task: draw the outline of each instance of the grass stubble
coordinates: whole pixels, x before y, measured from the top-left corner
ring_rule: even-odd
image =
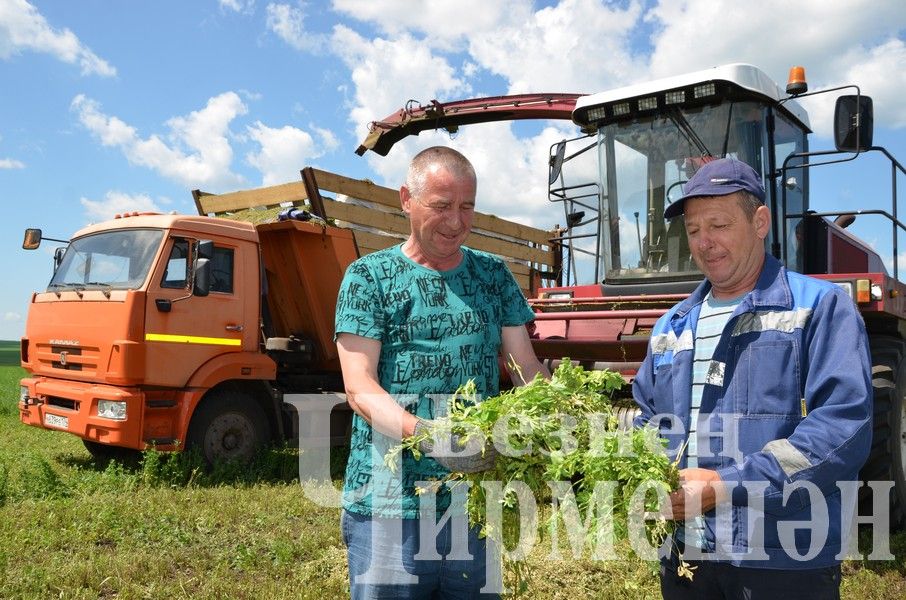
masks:
[[[227,466],[213,471],[203,469],[197,455],[147,452],[132,463],[94,461],[75,436],[20,425],[16,405],[19,379],[26,374],[9,356],[18,357],[18,343],[0,341],[0,598],[339,598],[348,596],[345,550],[340,539],[338,509],[318,506],[307,498],[298,482],[297,451],[289,446],[262,451],[250,467]],[[526,597],[537,599],[597,598],[602,599],[659,598],[655,568],[642,560],[597,561],[574,558],[566,548],[563,560],[551,560],[550,539],[540,539],[526,561],[533,574]],[[844,562],[843,599],[884,600],[906,597],[906,532],[891,536],[894,561],[850,561]],[[337,456],[331,472],[337,480],[342,474],[342,455]],[[861,540],[868,549],[870,535]]]

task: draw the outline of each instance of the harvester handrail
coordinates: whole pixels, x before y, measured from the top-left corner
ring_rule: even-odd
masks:
[[[898,219],[897,208],[897,171],[906,175],[906,169],[886,148],[879,146],[872,146],[856,152],[833,150],[798,153],[793,153],[786,157],[781,168],[782,181],[786,181],[786,173],[788,169],[803,169],[811,167],[853,160],[862,154],[870,152],[879,152],[888,158],[891,164],[891,211],[876,209],[849,211],[814,213],[787,213],[787,203],[786,186],[782,184],[782,214],[783,240],[788,236],[787,223],[790,218],[804,218],[808,216],[817,217],[878,214],[888,218],[891,222],[893,278],[899,281],[899,271],[898,266],[899,258],[897,229],[906,231],[906,226]],[[789,162],[794,159],[815,156],[828,156],[836,154],[851,154],[850,158],[816,163],[805,163],[788,166]],[[783,260],[787,260],[787,246],[783,247]]]

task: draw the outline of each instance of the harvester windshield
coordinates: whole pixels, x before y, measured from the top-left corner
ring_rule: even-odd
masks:
[[[665,222],[664,209],[683,194],[683,185],[700,166],[714,157],[730,155],[754,165],[761,163],[764,118],[759,105],[753,102],[740,102],[686,110],[678,108],[625,123],[612,123],[599,129],[598,138],[600,179],[602,183],[602,216],[601,223],[603,270],[606,279],[643,278],[661,274],[697,278],[701,277],[690,255],[682,217]]]
[[[777,167],[789,154],[806,151],[807,122],[794,102],[781,108],[774,100],[780,97],[778,89],[753,67],[735,64],[718,74],[705,72],[580,98],[572,118],[591,134],[596,150],[596,182],[583,185],[569,175],[568,159],[557,160],[557,155],[578,158],[579,153],[554,146],[551,158],[551,198],[564,201],[568,230],[562,239],[570,257],[565,263],[570,279],[620,285],[675,281],[680,286],[700,280],[702,276],[691,256],[681,216],[666,222],[664,210],[683,195],[684,184],[704,164],[719,157],[732,157],[748,163],[760,174],[770,205],[778,195]],[[783,183],[787,188],[788,214],[804,211],[807,182],[801,171]],[[596,203],[586,196],[581,202],[582,219],[568,217],[576,212],[575,191],[595,188]],[[597,258],[593,265],[574,261],[582,251]],[[797,268],[798,254],[792,251],[789,266]],[[782,245],[795,246],[792,234]],[[582,167],[583,177],[591,176],[587,167]],[[773,243],[773,231],[765,243]],[[588,253],[593,240],[596,248]]]
[[[82,290],[89,289],[134,289],[143,285],[162,241],[164,231],[148,229],[121,229],[82,237],[72,241],[66,251],[46,291],[55,292],[70,289]]]

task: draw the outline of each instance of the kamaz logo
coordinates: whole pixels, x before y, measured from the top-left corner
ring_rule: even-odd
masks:
[[[66,351],[62,351],[59,355],[59,362],[61,366],[66,366],[67,364],[67,357],[68,353]]]
[[[52,345],[80,346],[80,340],[66,340],[52,339],[48,341]]]

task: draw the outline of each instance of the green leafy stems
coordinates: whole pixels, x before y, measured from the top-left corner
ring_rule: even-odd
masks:
[[[459,389],[448,401],[448,418],[436,421],[436,427],[406,439],[385,454],[385,464],[392,469],[399,464],[399,452],[410,452],[420,460],[419,442],[430,438],[434,442],[457,433],[461,445],[479,437],[482,447],[490,439],[500,454],[491,470],[472,474],[450,473],[435,486],[469,484],[466,507],[471,524],[480,524],[485,535],[503,545],[504,556],[520,554],[506,549],[525,539],[524,505],[527,489],[536,502],[552,506],[546,525],[555,534],[559,520],[563,520],[575,555],[590,551],[593,557],[616,557],[611,549],[627,538],[637,553],[644,545],[632,539],[633,532],[641,529],[651,548],[660,546],[676,525],[658,513],[668,494],[679,486],[677,465],[665,454],[665,443],[651,426],[621,430],[611,400],[625,381],[618,372],[587,370],[565,358],[547,381],[539,374],[531,381],[480,402],[472,381]],[[509,560],[506,566],[523,585],[527,575],[517,561]],[[544,530],[536,522],[531,536]]]

